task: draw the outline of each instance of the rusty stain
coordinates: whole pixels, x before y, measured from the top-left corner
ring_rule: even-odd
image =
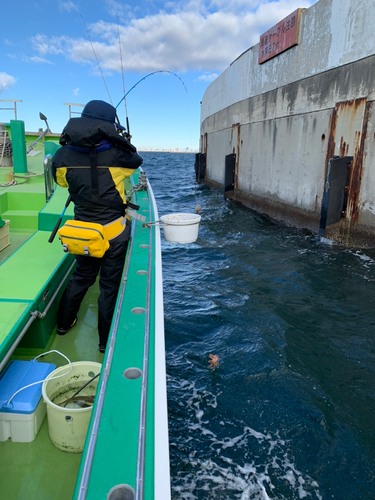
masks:
[[[370,109],[370,105],[365,98],[359,98],[351,100],[336,103],[335,108],[332,112],[329,123],[329,132],[326,157],[326,167],[329,159],[334,157],[336,148],[336,135],[339,118],[342,114],[342,119],[349,120],[353,124],[359,109],[364,105],[364,112],[362,122],[362,131],[355,131],[354,141],[353,162],[348,164],[348,175],[347,180],[349,184],[347,195],[347,217],[350,222],[358,222],[359,214],[359,200],[361,184],[363,163],[365,154],[364,149],[365,140],[367,132]],[[342,157],[348,156],[349,150],[349,143],[341,135],[339,147],[339,156]],[[346,212],[343,210],[343,217],[346,217]],[[327,172],[324,172],[325,177]]]
[[[368,123],[370,114],[371,103],[367,102],[365,108],[363,119],[362,132],[356,133],[356,138],[355,152],[353,160],[352,173],[348,196],[349,218],[352,222],[358,222],[359,216],[359,201],[361,185],[363,165],[363,161],[365,156],[365,150],[364,150],[368,127]]]
[[[366,102],[366,98],[358,98],[352,100],[340,102],[336,103],[335,108],[332,112],[330,117],[329,130],[329,135],[328,139],[326,160],[333,157],[335,153],[336,141],[336,136],[337,122],[340,115],[345,109],[350,109],[350,116],[353,121],[356,116],[356,111]],[[342,136],[341,138],[339,152],[340,156],[346,156],[349,150],[349,146],[346,142]]]
[[[237,123],[232,125],[231,130],[231,135],[230,144],[232,148],[232,154],[236,155],[235,167],[234,184],[234,190],[238,189],[238,168],[239,164],[240,148],[241,139],[240,138],[240,131],[241,127],[240,123]],[[236,144],[233,144],[233,140],[235,131],[236,131]]]
[[[327,149],[326,160],[325,165],[327,165],[327,161],[334,156],[335,148],[336,144],[335,141],[335,137],[337,122],[337,108],[335,108],[332,112],[329,122],[329,131]],[[324,179],[326,175],[326,172],[324,172]]]
[[[341,217],[342,220],[345,220],[347,216],[348,195],[351,180],[352,172],[352,161],[348,161],[347,164],[347,173],[346,182],[344,190],[344,200],[342,212]]]
[[[358,99],[354,99],[346,101],[338,102],[335,107],[337,111],[342,110],[340,109],[352,108],[356,111],[363,103],[363,102],[367,100],[367,98],[356,98]],[[354,112],[353,115],[351,116],[354,116]]]
[[[238,189],[238,173],[239,169],[240,149],[240,135],[241,129],[240,124],[238,124],[237,133],[237,151],[236,158],[235,173],[234,188],[237,189]]]
[[[347,146],[346,142],[345,142],[343,137],[341,137],[340,144],[339,156],[342,157],[346,156],[346,151],[347,151],[349,146]]]

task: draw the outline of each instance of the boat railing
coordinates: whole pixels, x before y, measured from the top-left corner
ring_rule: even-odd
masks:
[[[2,99],[1,98],[0,103],[6,103],[4,102],[13,103],[13,107],[0,108],[0,110],[7,110],[14,111],[15,120],[17,120],[17,103],[23,102],[21,101],[23,100],[6,99]]]
[[[3,162],[3,157],[5,156],[9,156],[9,150],[11,150],[11,142],[8,136],[8,133],[5,124],[0,124],[0,167],[2,166]]]
[[[82,109],[85,105],[84,104],[72,103],[63,103],[63,105],[69,106],[69,119],[72,118],[72,114],[74,114],[81,115],[81,111],[72,111],[72,106],[77,107],[82,107]]]
[[[44,171],[45,187],[45,191],[46,203],[48,202],[52,195],[54,191],[55,186],[52,171],[52,156],[53,155],[49,154],[44,157],[43,165],[44,163]]]

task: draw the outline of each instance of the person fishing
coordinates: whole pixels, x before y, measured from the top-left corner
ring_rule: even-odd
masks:
[[[52,161],[52,170],[55,181],[60,186],[67,188],[74,203],[74,221],[82,221],[82,226],[93,222],[102,225],[108,238],[109,247],[101,258],[91,257],[89,251],[83,255],[76,255],[76,268],[66,287],[59,305],[57,324],[57,334],[64,335],[76,324],[78,311],[88,288],[93,285],[100,270],[98,308],[99,352],[105,352],[123,269],[131,228],[131,219],[124,214],[127,206],[123,179],[130,177],[143,162],[136,149],[120,132],[126,129],[119,123],[114,106],[100,100],[94,100],[87,103],[80,117],[70,119],[64,129],[60,138],[61,147],[55,154]]]

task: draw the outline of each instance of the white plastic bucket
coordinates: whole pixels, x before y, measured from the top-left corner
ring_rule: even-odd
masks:
[[[47,414],[49,433],[51,441],[57,448],[66,452],[75,453],[81,453],[83,450],[85,439],[92,410],[92,406],[86,407],[66,407],[58,406],[58,403],[62,403],[72,396],[76,392],[87,382],[101,371],[101,364],[94,362],[85,362],[72,362],[72,369],[69,373],[70,365],[66,365],[56,369],[47,377],[42,386],[42,394],[44,401],[47,405]],[[95,396],[97,386],[100,377],[98,377],[80,392],[78,396]],[[53,380],[49,378],[66,373],[66,375]]]
[[[181,213],[176,213],[174,214],[165,215],[160,218],[163,227],[165,240],[170,242],[179,243],[190,243],[195,242],[198,236],[199,226],[201,216],[197,214]]]

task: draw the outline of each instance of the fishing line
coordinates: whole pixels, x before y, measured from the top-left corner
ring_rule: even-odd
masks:
[[[82,15],[80,13],[80,16],[84,25],[87,35],[88,38],[91,44],[92,49],[97,63],[106,89],[111,103],[113,106],[113,104],[107,85],[98,60],[94,47],[92,42],[87,28]]]
[[[124,72],[122,54],[121,42],[120,37],[119,22],[117,12],[116,14],[118,33],[119,45],[121,64],[122,77],[123,87],[124,98],[125,108],[126,118],[127,128],[127,132],[130,136],[130,131],[128,115],[126,97],[125,83],[124,76]]]
[[[192,145],[191,129],[190,122],[190,112],[189,107],[188,92],[185,84],[181,78],[175,73],[168,70],[159,70],[148,74],[141,79],[126,93],[124,87],[124,96],[117,105],[116,110],[123,100],[125,100],[125,108],[126,106],[126,98],[129,93],[140,83],[148,77],[158,73],[167,73],[171,74],[175,76],[180,80],[184,87],[187,95],[188,116],[189,122],[190,145]],[[198,215],[201,211],[201,207],[198,201],[197,196],[197,183],[195,183],[195,198],[196,202],[195,211]]]
[[[123,97],[117,105],[116,108],[117,110],[117,108],[130,92],[141,82],[150,76],[151,76],[158,73],[167,73],[171,74],[175,76],[180,80],[183,85],[185,89],[186,93],[188,92],[186,86],[183,81],[177,74],[167,70],[160,70],[150,73],[138,81]]]

